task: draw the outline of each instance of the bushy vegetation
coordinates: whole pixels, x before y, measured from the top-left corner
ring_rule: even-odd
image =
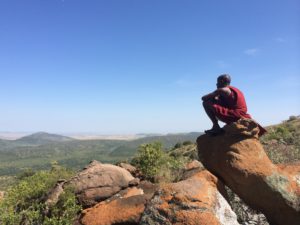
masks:
[[[72,220],[74,219],[81,208],[76,202],[74,191],[70,188],[65,189],[64,193],[60,197],[59,201],[45,213],[47,207],[44,202],[47,194],[51,188],[53,188],[56,183],[59,179],[67,179],[73,176],[73,172],[54,163],[50,171],[41,171],[34,173],[26,173],[21,176],[16,184],[8,189],[4,198],[0,203],[0,224],[9,225],[25,224],[38,225],[43,224],[52,225],[63,225],[72,224]]]
[[[146,179],[156,182],[168,182],[176,180],[178,176],[179,171],[183,168],[184,165],[187,160],[183,157],[176,157],[172,156],[166,152],[162,148],[162,144],[159,142],[152,142],[154,143],[144,144],[139,147],[137,155],[133,158],[131,163],[141,170]]]
[[[273,126],[268,129],[268,133],[263,136],[261,140],[267,153],[271,160],[275,163],[286,163],[295,161],[300,160],[300,120],[298,117],[292,116],[288,119],[290,120],[285,121],[279,125]]]
[[[272,129],[269,132],[264,138],[266,140],[272,140],[283,141],[287,143],[292,144],[293,142],[293,132],[290,128],[290,127],[285,124]]]
[[[196,144],[191,142],[192,141],[186,141],[182,143],[178,143],[174,145],[174,147],[167,151],[169,155],[175,157],[173,158],[183,157],[187,159],[188,160],[199,160],[198,157],[198,153]]]
[[[186,141],[182,142],[177,142],[171,150],[174,150],[180,148],[184,146],[188,146],[193,144],[193,142],[191,141]]]
[[[14,140],[16,141],[0,140],[0,176],[14,176],[19,173],[25,168],[29,167],[35,170],[46,170],[50,169],[50,162],[54,160],[69,168],[78,169],[82,168],[92,160],[97,160],[104,163],[115,163],[124,159],[133,157],[136,153],[139,145],[158,141],[162,143],[164,148],[171,148],[175,143],[187,140],[195,140],[200,133],[187,133],[189,134],[166,135],[145,137],[130,141],[120,140],[83,140],[61,141],[52,141],[46,144],[40,144],[40,141],[27,138],[26,143],[23,138],[23,141]],[[51,140],[51,136],[47,138]]]
[[[16,180],[16,177],[14,176],[0,176],[0,191],[5,191],[6,189],[14,184]]]
[[[262,140],[264,141],[269,140],[274,140],[283,141],[287,143],[288,144],[295,144],[299,145],[300,143],[299,136],[300,138],[300,119],[297,119],[297,117],[291,116],[289,120],[283,122],[282,124],[274,126],[269,128],[267,134],[263,136]]]

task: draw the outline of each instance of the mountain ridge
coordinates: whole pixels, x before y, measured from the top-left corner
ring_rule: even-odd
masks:
[[[27,168],[31,168],[37,170],[51,168],[51,162],[56,161],[60,164],[71,168],[78,169],[85,165],[93,159],[104,162],[113,163],[124,160],[133,156],[138,149],[139,145],[156,141],[162,142],[164,148],[169,148],[174,146],[177,142],[181,142],[189,140],[194,142],[196,138],[201,133],[190,133],[183,135],[168,135],[162,136],[146,137],[134,140],[77,140],[75,139],[64,141],[43,140],[44,144],[40,144],[42,141],[36,141],[31,135],[15,141],[4,141],[2,145],[0,139],[0,176],[7,175],[14,175],[22,171]]]
[[[35,145],[40,145],[47,144],[55,142],[61,142],[74,140],[75,139],[66,136],[44,132],[37,132],[30,135],[25,136],[14,141],[16,142],[24,144]]]

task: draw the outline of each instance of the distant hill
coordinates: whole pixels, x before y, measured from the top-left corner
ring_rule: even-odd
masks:
[[[179,134],[173,134],[150,137],[146,137],[129,141],[121,140],[78,140],[54,134],[38,133],[24,137],[14,141],[8,141],[6,140],[0,141],[0,176],[5,175],[14,175],[27,168],[40,169],[45,169],[50,167],[51,162],[56,161],[60,164],[70,168],[79,169],[81,168],[92,160],[97,160],[103,162],[113,163],[124,160],[133,156],[136,152],[139,145],[156,141],[160,141],[165,149],[172,147],[178,142],[189,141],[195,142],[196,138],[200,133]]]
[[[6,147],[10,146],[11,142],[8,140],[6,140],[0,139],[0,145],[2,148],[6,148]]]
[[[172,147],[177,143],[183,142],[186,141],[190,141],[195,142],[197,137],[201,135],[203,133],[197,132],[191,132],[193,133],[174,134],[162,135],[158,136],[146,137],[131,141],[123,144],[110,153],[111,156],[120,156],[129,157],[133,156],[136,152],[139,146],[142,144],[153,142],[160,142],[162,143],[164,148],[168,149]]]
[[[15,142],[18,143],[32,145],[42,145],[52,143],[69,141],[75,140],[72,138],[60,135],[55,134],[51,134],[44,132],[39,132],[21,138],[16,140]]]

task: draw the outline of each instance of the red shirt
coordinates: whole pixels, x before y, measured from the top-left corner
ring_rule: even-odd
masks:
[[[222,101],[224,105],[222,106],[230,108],[231,109],[233,114],[240,118],[242,117],[245,118],[251,118],[251,117],[247,112],[247,107],[244,95],[239,89],[232,86],[228,86],[228,87],[231,91],[230,95],[226,97],[222,97],[221,100]]]

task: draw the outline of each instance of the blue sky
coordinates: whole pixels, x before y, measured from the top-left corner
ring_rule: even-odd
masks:
[[[0,74],[1,78],[0,99],[1,104],[0,119],[0,131],[44,131],[60,133],[69,132],[97,132],[105,134],[123,134],[145,132],[179,132],[202,131],[211,125],[202,108],[201,96],[214,90],[217,76],[222,73],[229,73],[232,77],[232,85],[241,89],[245,94],[250,114],[263,125],[278,123],[292,115],[300,115],[300,2],[296,0],[255,0],[251,1],[233,0],[223,1],[158,0],[0,0]]]

